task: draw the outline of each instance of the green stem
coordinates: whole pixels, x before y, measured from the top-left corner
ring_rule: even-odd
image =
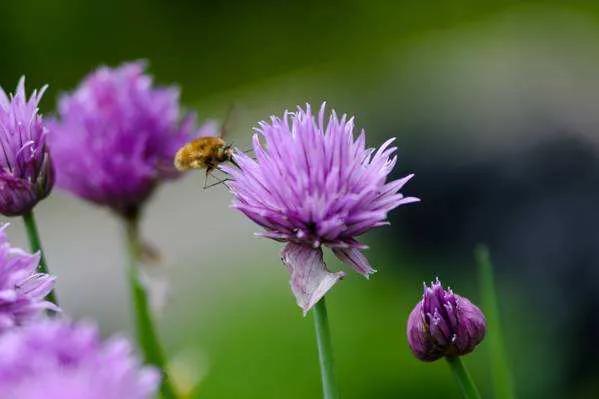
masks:
[[[462,393],[465,399],[480,399],[481,397],[473,381],[461,360],[461,357],[445,357],[454,375]]]
[[[173,399],[177,397],[167,372],[164,352],[159,341],[150,310],[147,293],[143,284],[140,280],[139,267],[139,262],[141,251],[138,217],[133,217],[126,220],[126,227],[127,251],[129,258],[128,274],[134,309],[136,337],[144,356],[145,362],[153,365],[160,369],[162,374],[161,392],[163,399]]]
[[[23,215],[23,218],[27,233],[30,245],[31,251],[40,253],[40,262],[38,266],[38,272],[48,274],[48,268],[37,227],[34,215],[32,210]],[[46,299],[58,306],[58,304],[54,288],[47,296]]]
[[[482,306],[485,312],[487,323],[487,341],[489,344],[489,351],[491,363],[491,371],[495,399],[511,399],[515,398],[515,394],[513,382],[503,342],[503,336],[496,290],[494,280],[493,268],[488,250],[484,245],[479,245],[475,251],[475,257],[479,267],[480,283],[482,298]]]
[[[334,376],[334,368],[333,355],[330,332],[328,321],[325,299],[324,296],[315,306],[313,311],[318,349],[324,399],[338,399],[339,395]]]

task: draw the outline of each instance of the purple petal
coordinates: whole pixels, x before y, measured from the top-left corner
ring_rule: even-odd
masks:
[[[31,254],[10,245],[5,230],[6,225],[0,228],[0,335],[5,332],[6,328],[17,325],[21,326],[39,317],[45,309],[58,310],[56,306],[44,300],[45,296],[52,290],[55,278],[46,274],[34,272],[40,260],[40,253]]]
[[[359,273],[363,275],[364,277],[369,278],[370,275],[376,272],[376,270],[372,268],[367,259],[358,248],[332,248],[333,253],[342,261],[353,268]]]

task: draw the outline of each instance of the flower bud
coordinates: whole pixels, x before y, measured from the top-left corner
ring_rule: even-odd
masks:
[[[408,343],[414,355],[419,359],[425,361],[433,361],[445,356],[461,356],[473,351],[485,336],[486,324],[485,318],[481,310],[467,299],[453,293],[451,289],[445,290],[438,279],[429,287],[425,286],[422,300],[415,307],[408,318],[407,329]]]

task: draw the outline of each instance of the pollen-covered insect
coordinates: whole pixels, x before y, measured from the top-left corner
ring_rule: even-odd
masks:
[[[174,164],[178,171],[186,171],[192,169],[205,169],[206,173],[204,183],[204,188],[211,187],[206,185],[207,181],[208,175],[212,176],[218,180],[212,173],[221,163],[230,162],[236,165],[233,157],[234,149],[231,145],[225,142],[224,137],[227,131],[227,123],[230,118],[231,110],[229,110],[220,132],[220,136],[208,136],[196,138],[188,143],[178,150],[175,156]],[[218,185],[226,180],[219,180]]]
[[[232,146],[227,144],[221,137],[216,136],[198,137],[186,144],[176,153],[175,160],[175,167],[180,171],[185,171],[191,169],[206,169],[208,172],[214,169],[220,164],[226,162],[233,162],[233,150]]]

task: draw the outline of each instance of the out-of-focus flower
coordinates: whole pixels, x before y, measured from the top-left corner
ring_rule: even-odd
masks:
[[[40,253],[30,254],[19,248],[11,247],[5,232],[7,224],[0,228],[0,334],[13,327],[22,325],[41,315],[45,309],[59,310],[54,304],[43,299],[53,290],[55,278],[49,275],[35,272],[40,260]]]
[[[176,151],[191,138],[196,129],[195,115],[191,113],[182,118],[179,103],[179,90],[175,87],[155,87],[151,77],[144,73],[145,63],[135,61],[116,68],[102,67],[86,77],[75,91],[60,98],[58,109],[58,118],[51,123],[52,133],[49,139],[56,166],[58,186],[94,203],[107,206],[125,216],[134,214],[162,180],[174,178],[179,175],[171,163]]]
[[[102,341],[95,326],[58,319],[42,321],[9,331],[0,337],[0,397],[15,399],[149,399],[155,394],[159,381],[159,374],[155,369],[143,367],[135,356],[129,342],[123,339],[112,339],[106,342]]]
[[[337,117],[334,110],[325,123],[325,104],[314,117],[308,104],[305,110],[298,107],[295,113],[285,112],[282,118],[272,116],[270,122],[261,122],[252,140],[256,160],[237,152],[234,159],[240,168],[231,165],[223,167],[234,180],[228,184],[235,197],[232,205],[266,230],[259,235],[287,243],[282,253],[282,259],[291,274],[291,287],[299,306],[306,312],[343,276],[343,272],[329,273],[323,260],[322,245],[330,247],[337,257],[366,277],[375,271],[361,251],[367,247],[357,241],[356,237],[375,227],[388,224],[387,213],[400,205],[418,201],[417,198],[403,196],[399,191],[412,176],[389,182],[385,181],[396,163],[395,148],[390,146],[394,139],[386,141],[378,150],[366,147],[364,130],[355,140],[353,136],[354,118]]]
[[[480,309],[465,298],[453,293],[450,289],[444,290],[438,278],[429,288],[425,284],[423,298],[415,307],[408,318],[407,329],[408,343],[414,355],[419,359],[425,361],[433,361],[445,356],[460,356],[471,352],[484,339],[486,328],[486,320]]]
[[[42,117],[38,113],[38,105],[46,88],[44,86],[39,92],[34,91],[28,100],[25,91],[25,79],[21,78],[18,84],[14,95],[9,96],[0,88],[0,211],[4,216],[13,216],[22,215],[30,211],[36,204],[50,194],[54,181],[54,174],[51,160],[46,143],[46,136],[48,131],[42,121]]]

